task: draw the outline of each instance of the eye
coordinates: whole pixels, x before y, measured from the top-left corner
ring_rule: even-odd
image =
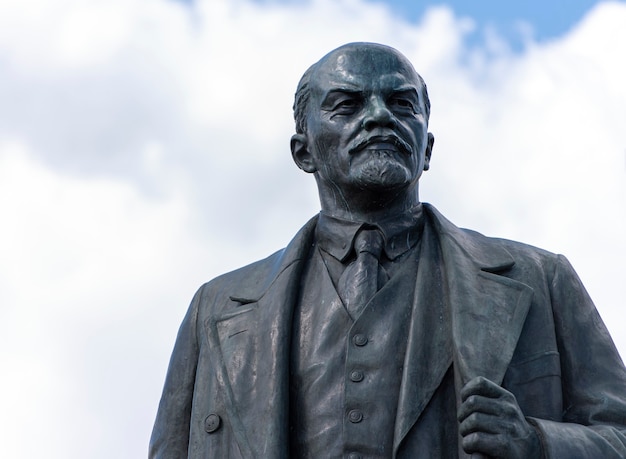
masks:
[[[416,112],[415,107],[413,101],[407,98],[403,97],[393,97],[387,102],[391,110],[396,111],[402,113],[406,113],[415,114]]]
[[[345,97],[336,101],[331,110],[336,114],[345,115],[354,113],[360,108],[360,103],[358,99],[354,97]]]

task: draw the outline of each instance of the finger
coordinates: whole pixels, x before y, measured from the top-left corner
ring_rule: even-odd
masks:
[[[480,432],[493,434],[502,433],[502,424],[501,419],[495,416],[483,413],[475,412],[466,417],[459,425],[459,432],[463,437],[476,432]]]
[[[464,402],[470,395],[479,395],[491,398],[496,398],[502,395],[505,391],[503,388],[486,378],[480,376],[470,380],[460,391],[461,399]]]
[[[504,409],[506,404],[499,398],[489,398],[478,395],[470,395],[460,406],[457,415],[458,422],[461,422],[473,413],[477,412],[500,417],[509,411]]]
[[[469,454],[476,453],[480,453],[490,457],[506,457],[507,443],[505,438],[502,435],[480,432],[474,432],[463,438],[461,444],[464,451]]]

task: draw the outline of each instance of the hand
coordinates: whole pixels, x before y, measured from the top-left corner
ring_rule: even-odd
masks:
[[[526,420],[520,408],[514,395],[491,381],[483,377],[476,377],[468,382],[461,390],[461,399],[462,403],[458,411],[459,431],[462,437],[462,447],[467,454],[480,453],[495,458],[518,459],[541,459],[543,455],[541,443],[537,432]]]

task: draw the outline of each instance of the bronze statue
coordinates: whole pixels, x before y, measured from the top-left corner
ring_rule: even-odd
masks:
[[[466,457],[521,458],[626,458],[626,369],[589,296],[565,257],[519,243],[490,237],[454,226],[431,205],[418,201],[418,180],[429,167],[435,137],[428,130],[430,104],[425,84],[402,53],[380,44],[354,43],[337,48],[307,70],[298,86],[294,107],[296,131],[290,142],[295,164],[316,178],[322,209],[285,248],[267,258],[208,282],[199,289],[181,326],[171,360],[150,446],[151,458],[459,458]]]

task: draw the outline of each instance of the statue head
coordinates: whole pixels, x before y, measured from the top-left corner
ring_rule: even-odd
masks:
[[[351,43],[333,50],[306,71],[299,83],[294,105],[296,133],[291,140],[291,151],[295,162],[303,171],[315,174],[323,208],[332,211],[333,205],[353,208],[395,205],[401,200],[404,208],[418,202],[417,185],[422,172],[428,169],[434,138],[428,131],[430,108],[426,86],[407,58],[393,48],[373,43]]]

